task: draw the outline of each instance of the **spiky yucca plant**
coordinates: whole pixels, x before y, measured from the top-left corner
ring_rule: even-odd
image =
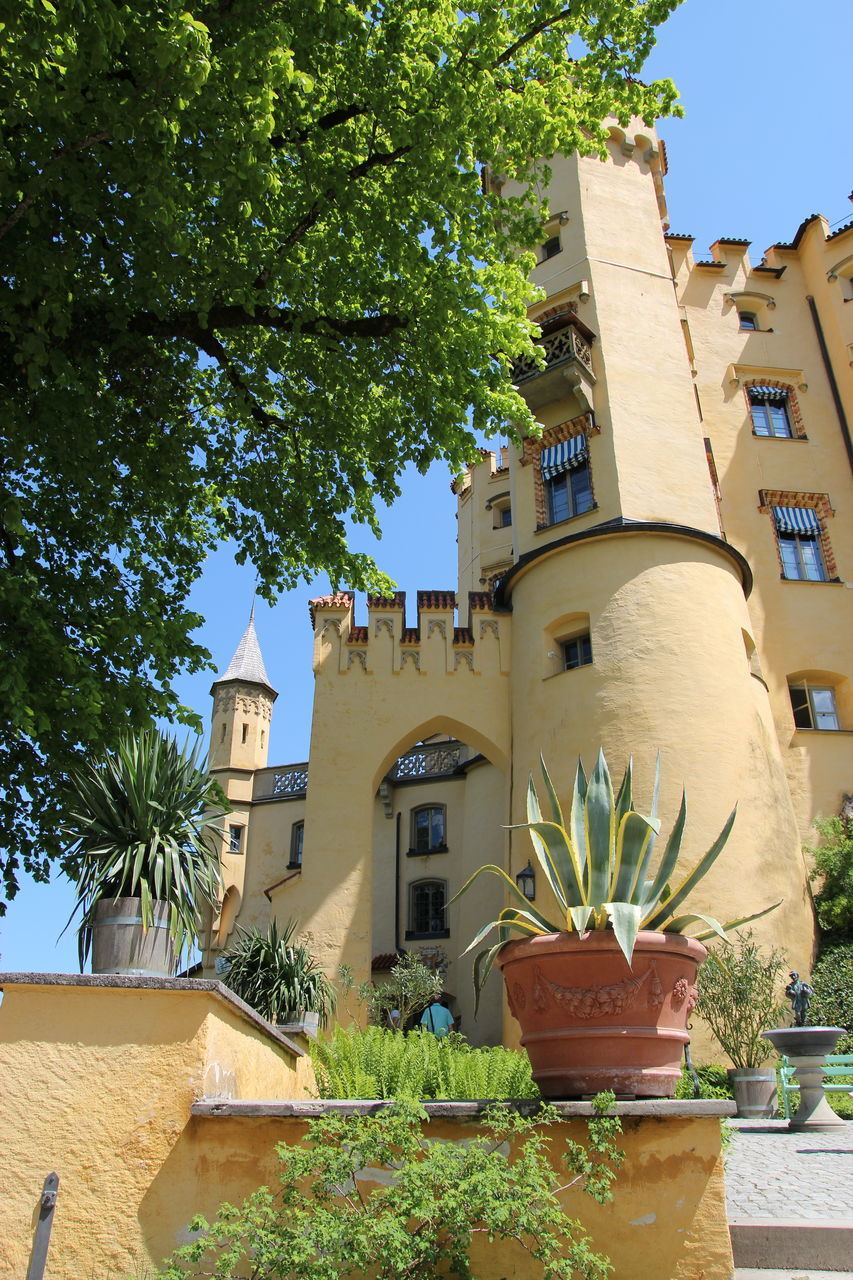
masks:
[[[680,809],[657,869],[652,873],[652,854],[661,823],[657,815],[660,779],[660,756],[657,761],[651,811],[647,818],[634,808],[631,760],[615,797],[605,756],[601,750],[589,780],[579,758],[568,827],[544,761],[540,761],[551,812],[551,820],[543,820],[538,795],[531,775],[527,798],[528,823],[511,828],[529,830],[539,864],[560,909],[560,916],[551,920],[528,901],[511,877],[495,865],[481,866],[454,897],[459,898],[482,873],[498,875],[518,904],[505,907],[496,918],[480,930],[465,952],[473,951],[495,928],[499,942],[478,952],[473,967],[478,998],[497,953],[515,931],[527,936],[612,929],[629,965],[639,929],[681,933],[699,922],[708,928],[695,936],[700,940],[716,935],[726,938],[726,930],[759,918],[780,904],[723,925],[704,913],[677,914],[689,894],[711,867],[725,845],[736,815],[733,809],[717,839],[675,889],[670,883],[679,859],[686,818],[686,797],[683,792]]]
[[[179,747],[177,741],[153,728],[123,735],[114,752],[91,761],[70,774],[63,793],[63,817],[61,830],[66,845],[62,868],[76,885],[77,900],[69,924],[79,912],[78,949],[81,972],[90,951],[95,910],[99,900],[138,897],[143,928],[151,928],[155,900],[169,903],[169,929],[177,954],[197,935],[199,909],[216,901],[220,884],[218,842],[212,830],[230,808],[218,784],[208,773],[197,742]]]
[[[237,938],[224,956],[228,966],[223,976],[226,986],[270,1022],[299,1022],[308,1011],[318,1013],[324,1027],[335,1008],[335,996],[333,988],[322,970],[304,945],[294,940],[295,922],[288,922],[280,934],[274,919],[265,933],[256,928],[238,930]]]

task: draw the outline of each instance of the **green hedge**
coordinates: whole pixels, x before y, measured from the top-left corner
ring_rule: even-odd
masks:
[[[853,1054],[853,940],[846,939],[835,941],[826,941],[814,969],[811,980],[814,991],[809,1010],[809,1022],[813,1025],[831,1025],[844,1027],[848,1033],[839,1041],[835,1052],[841,1054]]]

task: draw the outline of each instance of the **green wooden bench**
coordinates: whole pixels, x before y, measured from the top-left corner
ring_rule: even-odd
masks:
[[[827,1055],[823,1071],[823,1086],[826,1093],[835,1092],[853,1094],[853,1054]],[[800,1091],[795,1076],[795,1067],[790,1064],[788,1057],[783,1056],[778,1068],[780,1109],[784,1118],[790,1119],[792,1109],[791,1104],[791,1095]],[[846,1082],[842,1083],[840,1077],[847,1077]]]

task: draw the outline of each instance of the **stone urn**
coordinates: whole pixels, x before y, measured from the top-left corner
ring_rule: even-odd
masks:
[[[762,1033],[770,1042],[780,1055],[786,1056],[794,1067],[800,1090],[800,1103],[797,1111],[789,1121],[788,1127],[793,1130],[825,1130],[843,1127],[845,1122],[833,1111],[825,1097],[822,1081],[826,1055],[833,1053],[839,1038],[845,1033],[844,1028],[812,1026],[807,1025],[773,1029]]]
[[[606,1090],[628,1097],[672,1097],[680,1079],[683,1048],[690,1038],[685,1025],[697,999],[697,969],[708,953],[700,942],[682,935],[648,931],[638,932],[630,967],[611,930],[585,934],[560,933],[507,942],[494,961],[502,970],[511,1012],[522,1028],[521,1042],[531,1061],[533,1078],[546,1098],[576,1098]]]

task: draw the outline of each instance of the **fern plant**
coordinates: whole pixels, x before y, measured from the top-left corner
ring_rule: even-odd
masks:
[[[381,1027],[370,1026],[366,1028],[337,1028],[329,1040],[311,1046],[318,1092],[321,1098],[350,1098],[389,1099],[394,1098],[474,1100],[536,1097],[540,1094],[532,1079],[528,1055],[501,1047],[474,1048],[455,1032],[441,1039],[419,1029],[404,1035]]]

